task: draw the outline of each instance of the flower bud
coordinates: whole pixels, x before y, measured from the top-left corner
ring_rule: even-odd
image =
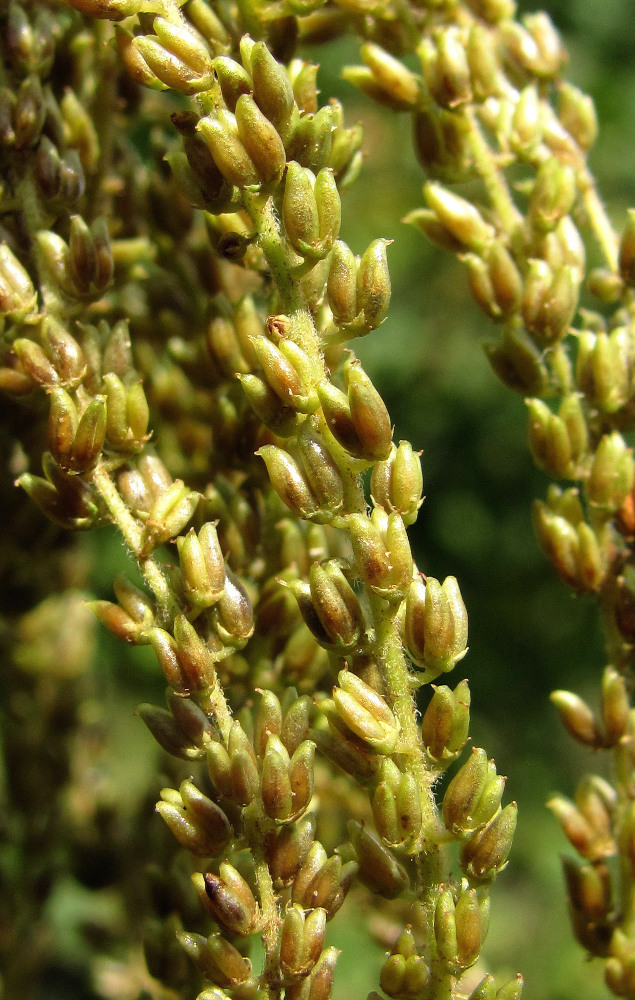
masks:
[[[358,865],[353,861],[344,862],[337,854],[328,858],[324,847],[318,842],[313,842],[305,859],[294,879],[292,893],[292,902],[299,904],[305,909],[322,908],[326,911],[327,920],[332,918],[342,905],[358,870]]]
[[[491,366],[495,373],[508,388],[523,395],[539,396],[544,394],[549,380],[542,353],[520,324],[515,322],[504,325],[502,342],[485,344],[484,349]]]
[[[318,907],[307,914],[299,904],[293,904],[286,912],[280,938],[280,969],[287,982],[304,978],[315,965],[323,949],[327,915],[326,910]]]
[[[430,576],[426,581],[413,580],[407,594],[404,624],[405,641],[408,654],[415,664],[424,671],[425,680],[432,680],[441,673],[449,671],[467,653],[467,614],[455,578],[449,577],[441,584]]]
[[[551,692],[550,699],[557,709],[565,729],[580,744],[597,748],[601,746],[603,741],[593,713],[585,701],[573,693],[561,689]]]
[[[387,899],[395,899],[408,889],[409,881],[406,871],[389,849],[376,838],[367,832],[361,823],[351,819],[348,824],[348,830],[359,866],[359,879],[372,890]]]
[[[238,135],[263,184],[276,184],[281,178],[286,165],[286,154],[281,138],[275,128],[262,112],[250,94],[242,94],[237,100],[235,113]]]
[[[245,67],[251,71],[254,99],[260,110],[278,131],[284,142],[287,136],[295,104],[292,86],[283,66],[274,59],[265,42],[260,41],[252,45],[247,65],[244,58]]]
[[[34,286],[28,273],[5,242],[0,247],[0,314],[8,315],[17,321],[23,319],[32,314],[36,307],[37,299]]]
[[[630,709],[630,703],[625,678],[609,665],[604,672],[602,684],[602,717],[608,745],[617,747],[627,732]]]
[[[285,988],[285,1000],[329,1000],[334,980],[335,966],[340,951],[332,946],[324,950],[311,973],[298,983],[293,984]]]
[[[478,209],[468,201],[458,196],[436,183],[430,181],[424,185],[424,196],[428,205],[434,212],[438,220],[461,245],[465,249],[471,249],[477,254],[482,252],[493,239],[494,231],[490,225],[484,221]]]
[[[331,561],[324,564],[313,563],[309,575],[310,595],[313,607],[321,625],[325,631],[329,642],[340,648],[352,648],[358,643],[364,627],[364,617],[358,599],[343,573],[335,561]]]
[[[504,779],[497,775],[493,761],[488,761],[484,750],[474,748],[470,757],[453,778],[446,790],[443,800],[443,820],[448,830],[455,835],[463,835],[473,832],[488,822],[499,809],[504,786]]]
[[[467,740],[469,725],[470,694],[467,681],[461,681],[453,691],[447,686],[433,687],[434,693],[424,714],[422,722],[422,737],[425,748],[435,765],[444,769],[456,758]]]
[[[400,513],[406,528],[414,522],[422,502],[423,480],[419,453],[415,452],[409,442],[402,440],[396,448],[393,443],[390,456],[384,461],[374,464],[371,475],[371,494],[374,504],[383,507],[386,511]]]
[[[176,539],[181,571],[186,597],[197,608],[211,607],[220,597],[225,587],[225,567],[215,525],[207,521],[197,536],[193,528],[187,534]]]
[[[383,239],[377,239],[371,243],[362,256],[357,273],[357,309],[361,315],[360,320],[367,332],[377,328],[383,321],[388,310],[391,294],[391,286],[386,254],[386,248],[391,242]]]
[[[505,867],[515,831],[517,820],[517,804],[512,802],[496,815],[488,825],[463,844],[461,851],[461,868],[470,879],[478,879],[489,880]]]
[[[553,157],[544,162],[539,168],[529,202],[529,216],[534,226],[541,231],[545,232],[553,230],[559,221],[571,211],[576,197],[576,180],[573,168],[559,162],[557,158]]]
[[[258,185],[261,179],[256,168],[239,136],[236,119],[232,113],[220,108],[212,115],[201,118],[197,126],[211,153],[217,167],[226,180],[240,188]]]
[[[337,714],[344,724],[357,736],[371,747],[375,752],[387,754],[392,752],[396,747],[399,731],[399,723],[385,700],[369,685],[356,675],[349,671],[341,671],[338,676],[339,687],[333,687],[333,700]]]
[[[179,535],[193,515],[198,505],[200,497],[198,493],[189,490],[181,480],[176,480],[159,495],[150,508],[144,530],[144,552],[148,553],[158,546]]]
[[[381,508],[376,507],[370,519],[364,514],[350,514],[347,521],[357,569],[366,585],[376,594],[390,600],[400,600],[404,597],[412,578],[412,557],[404,523],[399,513],[392,513],[387,517]]]
[[[620,274],[624,283],[630,287],[635,287],[635,209],[629,209],[627,216],[627,221],[621,237],[619,249],[619,266]]]
[[[211,55],[198,32],[184,22],[175,22],[157,15],[152,23],[156,35],[137,36],[133,41],[133,47],[159,81],[170,89],[186,95],[193,94],[209,89],[213,79],[213,67]]]
[[[311,816],[305,816],[293,824],[279,828],[268,842],[266,849],[270,873],[275,887],[291,884],[307,857],[314,840],[315,830],[315,818]]]
[[[632,488],[635,472],[632,451],[626,444],[621,434],[616,431],[602,437],[595,453],[586,487],[587,498],[592,505],[612,514],[619,509]]]
[[[251,963],[229,942],[219,935],[213,934],[206,939],[199,934],[179,932],[177,936],[181,946],[205,977],[220,986],[226,988],[235,987],[245,983],[249,979],[251,972]],[[213,1000],[221,1000],[225,995],[221,994],[222,997],[214,996]],[[216,994],[221,993],[219,989]]]
[[[560,824],[566,837],[579,854],[587,860],[596,861],[615,853],[615,844],[611,836],[608,822],[597,825],[579,808],[572,802],[563,796],[554,796],[547,804]]]
[[[422,823],[422,810],[418,787],[415,778],[410,774],[401,772],[395,767],[396,775],[390,766],[393,762],[385,757],[380,772],[380,779],[373,796],[372,805],[376,828],[383,841],[390,846],[408,845],[412,844],[420,832]]]
[[[193,744],[191,739],[183,731],[177,723],[170,712],[150,704],[145,703],[138,706],[136,713],[143,721],[160,747],[170,755],[187,760],[195,760],[204,756],[204,749]]]
[[[258,908],[250,887],[235,868],[226,861],[220,864],[219,875],[208,873],[204,875],[204,886],[211,914],[217,922],[231,933],[244,937],[249,935],[255,931],[258,918]]]
[[[231,839],[233,831],[225,814],[218,805],[201,793],[191,781],[184,781],[177,792],[172,789],[162,789],[161,799],[156,808],[180,844],[199,856],[215,856],[225,849]]]

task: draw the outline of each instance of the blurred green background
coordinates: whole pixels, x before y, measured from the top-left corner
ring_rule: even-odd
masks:
[[[559,860],[568,845],[543,803],[556,790],[572,795],[578,776],[603,764],[566,738],[547,699],[553,687],[570,687],[594,700],[604,656],[593,602],[573,597],[552,575],[534,541],[530,520],[530,500],[544,495],[547,480],[533,468],[527,452],[524,403],[496,382],[481,347],[493,331],[472,302],[459,264],[431,248],[421,236],[398,221],[421,201],[422,173],[411,152],[407,117],[389,115],[361,99],[337,77],[342,64],[357,61],[353,43],[311,53],[324,63],[319,79],[323,94],[339,96],[347,106],[347,120],[364,122],[366,163],[360,179],[345,196],[343,238],[359,253],[378,235],[395,240],[389,252],[394,299],[388,319],[379,331],[354,346],[387,402],[399,438],[422,449],[426,500],[412,538],[418,565],[437,578],[457,576],[470,614],[470,651],[451,683],[469,676],[473,702],[472,740],[496,759],[499,772],[508,775],[507,798],[519,800],[520,820],[511,863],[493,891],[492,922],[483,960],[490,971],[511,976],[520,969],[526,979],[526,1000],[590,1000],[606,994],[599,963],[588,963],[569,933]],[[594,96],[602,128],[591,162],[616,223],[620,224],[627,206],[635,203],[635,75],[634,71],[635,19],[632,0],[550,0],[547,7],[571,51],[570,79]],[[151,765],[151,738],[132,711],[138,701],[162,702],[164,688],[146,651],[127,650],[105,636],[98,663],[102,705],[112,707],[106,763],[132,795]],[[333,937],[344,951],[338,967],[334,1000],[362,1000],[376,986],[381,955],[344,911],[334,923]],[[91,588],[100,596],[110,598],[113,573],[122,569],[126,559],[116,539],[103,533],[91,542],[99,557]],[[57,900],[57,920],[63,924],[78,899]]]

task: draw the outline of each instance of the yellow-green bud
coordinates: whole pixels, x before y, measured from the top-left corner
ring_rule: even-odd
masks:
[[[460,244],[465,249],[470,249],[477,253],[481,253],[493,239],[494,230],[482,217],[479,211],[472,203],[434,182],[427,182],[423,190],[426,201],[438,220]]]
[[[396,746],[399,733],[399,723],[383,697],[356,675],[349,671],[341,671],[338,677],[339,687],[333,688],[333,700],[338,716],[351,731],[378,753],[391,753]]]
[[[632,450],[628,448],[621,434],[616,431],[602,437],[595,453],[586,487],[586,493],[591,504],[608,512],[614,512],[620,508],[633,486],[635,471],[633,461]]]
[[[204,890],[208,900],[210,911],[219,924],[230,932],[244,937],[253,933],[256,928],[258,917],[258,908],[250,887],[234,867],[227,862],[222,862],[218,874],[208,873],[204,875]]]
[[[592,711],[585,701],[572,692],[561,690],[551,692],[550,699],[558,711],[562,722],[568,733],[580,744],[599,748],[602,744],[602,737]]]
[[[505,867],[515,831],[517,820],[517,804],[512,802],[496,815],[488,825],[463,844],[461,852],[461,866],[468,878],[489,880]]]
[[[199,856],[213,856],[219,854],[227,845],[231,839],[233,831],[225,814],[219,806],[200,792],[191,781],[183,781],[178,792],[169,788],[161,790],[161,801],[157,804],[156,809],[180,844]]]

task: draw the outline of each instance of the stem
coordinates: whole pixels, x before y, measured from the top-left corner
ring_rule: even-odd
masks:
[[[595,180],[589,170],[585,167],[577,174],[578,187],[592,231],[603,255],[611,271],[618,272],[618,256],[619,240],[596,189]]]
[[[485,186],[488,196],[500,223],[500,228],[511,237],[522,223],[523,218],[514,202],[503,174],[497,167],[495,155],[484,137],[479,121],[473,109],[469,108],[465,113],[470,126],[469,141],[474,160],[475,167]]]
[[[172,619],[179,612],[168,583],[159,565],[153,556],[143,556],[143,538],[142,527],[129,511],[117,490],[102,460],[101,460],[90,475],[89,480],[105,505],[113,522],[118,528],[131,552],[137,561],[146,580],[166,616]]]

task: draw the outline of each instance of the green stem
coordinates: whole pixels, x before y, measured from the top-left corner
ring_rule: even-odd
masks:
[[[137,561],[146,580],[166,616],[172,619],[179,612],[168,583],[159,565],[153,556],[143,556],[143,527],[132,515],[126,506],[115,486],[102,460],[97,465],[90,475],[89,480],[105,505],[113,522],[118,528],[131,552]]]
[[[466,111],[466,117],[470,125],[469,140],[475,167],[484,184],[491,203],[498,218],[500,228],[511,238],[521,225],[523,220],[522,215],[516,207],[503,174],[497,165],[495,156],[484,136],[475,112],[471,108]]]
[[[591,229],[609,268],[615,273],[618,269],[618,254],[619,240],[612,225],[597,191],[594,178],[588,169],[584,167],[577,174],[578,187]]]

